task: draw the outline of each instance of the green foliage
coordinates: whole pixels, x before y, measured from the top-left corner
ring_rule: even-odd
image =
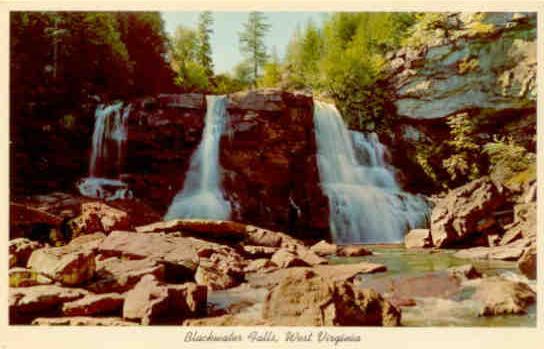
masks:
[[[210,11],[203,11],[199,16],[198,24],[197,29],[197,34],[198,44],[196,57],[198,62],[205,70],[207,77],[213,76],[213,63],[211,55],[212,53],[210,41],[210,36],[213,32],[212,26],[214,22],[212,15]]]
[[[281,66],[276,52],[274,51],[271,57],[272,57],[264,66],[263,71],[263,75],[258,82],[258,86],[263,87],[277,87],[281,82]]]
[[[443,165],[450,176],[450,179],[454,182],[467,179],[471,180],[475,179],[479,176],[480,170],[478,162],[478,156],[480,151],[480,147],[474,140],[473,135],[477,126],[469,117],[468,113],[459,113],[449,117],[447,122],[450,127],[450,134],[452,139],[447,142],[451,148],[451,153],[449,157],[443,160]]]
[[[417,13],[415,16],[415,24],[409,28],[409,35],[407,35],[403,41],[403,45],[415,47],[428,43],[434,40],[441,39],[448,37],[450,32],[454,27],[453,23],[449,22],[448,19],[450,15],[449,13],[427,12],[422,13]]]
[[[252,84],[256,85],[259,75],[259,70],[263,67],[266,62],[268,57],[264,40],[266,34],[270,27],[266,20],[265,16],[262,13],[253,11],[249,14],[247,22],[243,24],[244,29],[239,34],[240,51],[245,56],[248,63],[251,64],[252,70]]]
[[[506,138],[495,137],[494,141],[484,145],[483,151],[489,158],[491,166],[490,175],[495,179],[508,186],[518,185],[536,178],[536,155],[527,151],[524,147],[516,144],[511,137]]]

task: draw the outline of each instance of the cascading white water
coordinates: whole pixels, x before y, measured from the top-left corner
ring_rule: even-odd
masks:
[[[89,168],[89,176],[81,181],[78,186],[81,194],[85,196],[110,200],[131,198],[131,194],[126,184],[119,179],[122,169],[124,155],[127,137],[128,118],[131,111],[131,104],[128,105],[123,108],[123,103],[119,102],[108,106],[103,105],[99,105],[95,112],[95,122],[92,141],[92,150]]]
[[[402,191],[397,183],[393,172],[387,165],[384,158],[385,148],[379,141],[376,134],[364,134],[348,130],[336,108],[332,105],[315,100],[314,107],[314,118],[317,148],[317,159],[322,189],[329,200],[330,216],[330,228],[335,243],[371,243],[398,242],[402,240],[405,232],[425,223],[428,207],[424,199]]]
[[[188,218],[229,219],[231,210],[230,202],[224,198],[220,185],[219,143],[225,126],[227,114],[226,109],[227,98],[223,96],[206,96],[207,109],[202,139],[197,149],[191,158],[190,166],[182,189],[174,198],[166,214],[164,219]]]

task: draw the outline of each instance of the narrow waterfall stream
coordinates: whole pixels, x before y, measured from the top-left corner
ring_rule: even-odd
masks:
[[[78,186],[80,193],[85,196],[110,200],[130,198],[131,194],[126,184],[119,179],[122,169],[126,145],[128,120],[131,110],[130,104],[123,107],[122,101],[111,105],[99,105],[95,112],[95,122],[92,140],[92,150],[89,167],[89,177],[83,179]]]
[[[330,229],[335,243],[385,243],[400,242],[407,230],[417,227],[425,222],[428,206],[424,199],[402,191],[397,183],[393,172],[387,165],[384,159],[385,148],[379,141],[375,134],[364,134],[348,130],[334,105],[314,101],[314,118],[317,148],[318,166],[322,188],[329,200],[330,216]]]
[[[225,199],[221,188],[219,154],[219,147],[220,139],[224,129],[227,115],[226,108],[227,97],[223,96],[206,96],[207,108],[202,139],[196,151],[192,155],[189,169],[186,176],[183,188],[174,198],[166,214],[164,219],[186,218],[229,219],[231,208],[230,202]]]

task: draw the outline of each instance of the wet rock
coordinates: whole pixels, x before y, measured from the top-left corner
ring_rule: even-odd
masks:
[[[121,318],[117,317],[95,317],[77,316],[72,317],[63,317],[47,318],[41,317],[36,319],[32,321],[32,325],[45,326],[134,326],[138,324],[131,322],[125,321]]]
[[[126,260],[116,257],[101,259],[97,259],[96,264],[96,280],[87,286],[86,288],[96,293],[107,293],[116,292],[121,293],[131,289],[146,275],[152,275],[158,280],[165,280],[165,269],[164,265],[150,259],[134,260]]]
[[[180,232],[185,236],[193,236],[206,239],[207,238],[225,240],[234,242],[241,241],[246,237],[246,226],[243,224],[230,221],[211,220],[201,219],[176,219],[174,220],[157,222],[149,225],[137,227],[136,231],[140,233],[165,232]]]
[[[528,306],[536,302],[536,294],[527,284],[511,281],[497,277],[483,279],[478,286],[473,298],[484,303],[479,315],[486,316],[490,316],[508,314],[525,314]]]
[[[439,247],[447,247],[456,242],[463,241],[473,234],[480,233],[490,228],[490,224],[483,224],[482,222],[492,217],[492,213],[504,203],[506,198],[504,188],[498,186],[487,177],[483,177],[453,190],[448,193],[446,197],[438,201],[431,214],[431,233],[434,246]]]
[[[81,298],[88,294],[88,291],[76,288],[68,288],[55,285],[40,285],[31,287],[13,288],[9,288],[9,301],[10,317],[22,314],[36,314],[58,310],[63,303],[73,301]]]
[[[431,234],[429,229],[413,229],[405,236],[404,240],[405,248],[409,249],[416,248],[426,248],[432,246],[432,239]]]
[[[123,318],[129,320],[140,321],[142,325],[147,325],[168,322],[173,322],[180,323],[186,318],[202,314],[205,310],[206,306],[207,292],[206,287],[197,285],[193,283],[188,283],[181,285],[170,285],[162,284],[156,280],[153,276],[145,276],[135,287],[126,294],[123,310]]]
[[[27,287],[39,285],[46,285],[54,283],[51,279],[42,274],[36,272],[29,269],[17,267],[9,269],[9,287]]]
[[[250,225],[246,225],[246,234],[247,232],[246,240],[244,241],[246,245],[252,245],[269,247],[280,248],[285,248],[293,250],[304,247],[302,242],[288,235],[283,233],[265,229]]]
[[[38,242],[30,240],[26,238],[18,238],[9,241],[9,245],[10,267],[14,266],[18,266],[22,267],[26,266],[29,258],[33,251],[34,251],[45,246]]]
[[[481,278],[482,274],[471,264],[467,264],[461,266],[448,268],[448,273],[454,277],[458,277],[462,279],[474,279]]]
[[[373,253],[372,252],[363,246],[359,245],[342,245],[344,246],[339,246],[337,250],[337,256],[348,257],[357,257],[370,255]]]
[[[88,234],[77,237],[70,241],[69,246],[76,247],[81,247],[82,249],[86,249],[91,250],[96,252],[98,249],[98,247],[106,237],[105,233],[99,232],[91,234]]]
[[[100,202],[89,202],[81,204],[81,212],[79,216],[69,221],[68,226],[72,234],[72,237],[99,232],[103,232],[107,234],[115,230],[127,229],[129,226],[129,218],[127,213],[121,210],[112,207]]]
[[[530,279],[535,280],[537,275],[537,251],[536,244],[532,244],[531,246],[525,249],[521,257],[518,262],[518,268],[526,277]]]
[[[305,247],[301,248],[298,248],[295,253],[296,255],[309,265],[312,266],[327,264],[328,264],[328,260],[324,258],[319,256],[315,253],[309,249]]]
[[[50,278],[63,284],[71,286],[80,285],[90,280],[94,275],[96,267],[95,260],[96,255],[94,251],[77,245],[65,245],[67,246],[52,248],[43,248],[33,252],[28,262],[28,268],[45,275]]]
[[[301,258],[294,253],[286,249],[281,249],[275,253],[271,258],[271,262],[281,268],[288,268],[293,267],[308,266],[310,265]]]
[[[152,234],[144,233],[137,233],[118,231],[114,231],[101,243],[98,249],[100,253],[106,256],[116,256],[131,259],[150,259],[172,265],[178,268],[180,273],[185,272],[188,276],[193,275],[199,262],[199,258],[196,253],[198,247],[207,245],[207,242],[191,238],[186,238],[156,233]]]
[[[328,256],[336,254],[337,250],[337,246],[338,245],[329,243],[324,240],[322,240],[310,247],[311,250],[315,253],[320,256]]]
[[[111,314],[120,314],[123,306],[124,298],[121,294],[115,293],[107,293],[109,294],[93,295],[88,295],[75,301],[64,303],[62,311],[65,316],[87,316]]]
[[[269,321],[276,325],[289,326],[400,326],[400,314],[398,310],[373,290],[355,288],[352,283],[344,282],[332,282],[311,271],[301,269],[292,273],[281,281],[279,285],[273,288],[269,293],[264,303],[262,315],[264,319]]]

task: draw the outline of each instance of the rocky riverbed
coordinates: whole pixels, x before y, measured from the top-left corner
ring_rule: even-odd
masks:
[[[11,239],[9,243],[10,283],[9,304],[11,324],[57,325],[98,325],[113,326],[136,325],[238,326],[533,326],[536,322],[536,269],[534,197],[516,195],[517,200],[504,199],[517,211],[510,221],[497,219],[476,230],[483,217],[496,217],[493,210],[504,209],[505,205],[491,205],[484,200],[498,200],[494,195],[480,195],[480,202],[469,196],[480,191],[494,192],[486,180],[481,180],[474,190],[457,190],[436,201],[429,230],[411,231],[401,245],[335,245],[325,241],[302,241],[284,233],[229,221],[191,220],[162,221],[154,211],[137,200],[105,203],[63,193],[19,199],[11,204]],[[454,218],[452,225],[436,223],[448,215]],[[457,236],[440,247],[439,236]],[[463,214],[459,213],[452,202],[462,202]],[[464,235],[458,233],[458,227],[473,227]]]

